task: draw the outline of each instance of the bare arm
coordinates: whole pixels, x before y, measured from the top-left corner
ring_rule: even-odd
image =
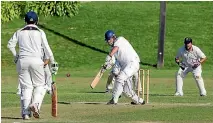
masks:
[[[114,47],[113,48],[109,54],[111,57],[118,51],[119,47],[116,46]]]
[[[197,54],[199,59],[200,57],[200,61],[199,61],[201,65],[207,58],[204,53],[199,49],[201,48],[197,48]]]
[[[48,64],[50,60],[49,59],[45,59],[44,62],[44,68],[45,68],[47,64]]]
[[[203,58],[200,59],[200,64],[202,64],[205,60],[206,62],[207,57]]]

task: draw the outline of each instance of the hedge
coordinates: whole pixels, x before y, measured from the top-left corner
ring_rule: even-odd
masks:
[[[80,4],[80,2],[72,1],[38,1],[40,2],[34,1],[21,1],[23,2],[17,1],[2,1],[1,4],[1,21],[3,22],[7,22],[14,19],[15,18],[23,18],[25,14],[29,11],[35,11],[38,15],[49,16],[66,16],[70,17],[75,16],[78,12]]]

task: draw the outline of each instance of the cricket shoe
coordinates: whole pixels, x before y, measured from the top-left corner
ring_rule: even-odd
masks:
[[[145,103],[144,99],[143,102],[135,103],[136,102],[131,102],[132,105],[144,105]]]
[[[29,120],[30,118],[30,116],[26,114],[25,114],[23,115],[22,116],[23,120]]]
[[[120,94],[119,98],[123,97],[121,96]]]
[[[31,119],[32,115],[32,112],[30,110],[30,114],[28,115]]]
[[[177,92],[173,95],[176,96],[182,96],[184,95],[178,92]]]
[[[30,107],[30,109],[33,113],[33,115],[35,118],[39,118],[39,114],[40,116],[38,106],[37,104],[31,104]]]
[[[107,104],[108,105],[117,105],[117,102],[116,104],[112,98]]]
[[[202,94],[199,95],[202,97],[204,97],[208,95]]]

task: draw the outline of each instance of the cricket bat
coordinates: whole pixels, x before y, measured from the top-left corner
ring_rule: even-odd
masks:
[[[57,91],[55,78],[55,74],[52,74],[52,115],[53,117],[57,117]]]
[[[92,82],[90,86],[93,90],[99,82],[103,74],[102,69],[103,68],[101,68]]]

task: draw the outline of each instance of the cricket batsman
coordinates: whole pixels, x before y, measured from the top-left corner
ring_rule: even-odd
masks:
[[[115,83],[111,100],[106,104],[117,104],[118,102],[119,97],[122,93],[123,92],[127,97],[131,98],[134,103],[137,104],[145,104],[145,101],[141,98],[139,98],[132,88],[132,76],[138,72],[139,68],[139,64],[140,60],[139,57],[129,42],[123,37],[116,37],[116,36],[114,32],[115,31],[109,30],[105,33],[105,40],[112,48],[109,54],[106,59],[106,60],[102,69],[107,69],[110,64],[112,63],[112,57],[113,55],[118,63],[119,63],[120,67],[120,71],[116,77],[115,78]]]
[[[109,93],[111,89],[112,90],[114,88],[115,76],[117,72],[117,70],[118,72],[120,68],[118,63],[115,61],[115,57],[113,55],[112,58],[112,65],[111,63],[112,70],[110,71],[106,85],[106,88],[105,93]],[[110,69],[109,67],[108,69]],[[107,57],[106,58],[107,60]]]
[[[120,73],[120,66],[117,61],[116,63],[115,61],[115,63],[112,68],[111,72],[109,74],[108,79],[106,85],[106,91],[104,92],[109,93],[111,89],[112,90],[113,90],[115,81],[115,76],[118,75],[119,71]],[[133,79],[132,83],[133,81],[132,85],[133,91],[134,89],[136,93],[138,89],[138,83],[139,81],[138,76],[139,78],[138,73],[137,73],[135,74],[134,74],[132,78]],[[142,93],[142,87],[140,87],[140,93]]]
[[[197,84],[197,86],[199,90],[200,96],[206,96],[206,91],[201,73],[202,73],[202,68],[201,64],[203,64],[206,59],[207,59],[205,55],[197,46],[193,45],[192,44],[192,39],[188,37],[187,36],[184,40],[184,46],[179,49],[177,54],[175,58],[175,61],[179,66],[180,67],[177,73],[176,74],[176,91],[175,96],[182,96],[184,95],[183,90],[183,80],[186,75],[190,72],[192,73],[195,80]]]

